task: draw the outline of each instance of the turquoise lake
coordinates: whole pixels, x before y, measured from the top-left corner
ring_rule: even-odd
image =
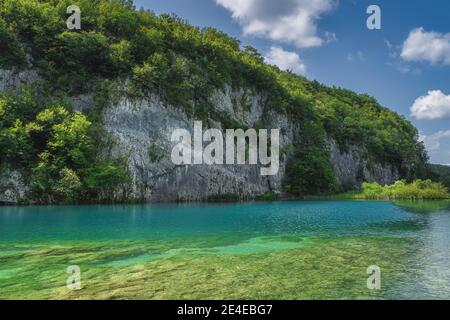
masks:
[[[450,299],[450,202],[403,202],[399,203],[362,201],[296,201],[265,203],[145,205],[0,207],[0,298],[9,299],[263,299]],[[82,290],[73,291],[66,288],[67,266],[78,265],[82,273]],[[368,290],[367,285],[367,268],[373,264],[381,268],[381,290]]]

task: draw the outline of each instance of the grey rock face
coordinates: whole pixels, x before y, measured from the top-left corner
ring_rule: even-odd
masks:
[[[28,191],[28,187],[24,184],[22,175],[19,172],[10,170],[2,167],[0,170],[0,203],[4,203],[8,204],[18,203],[26,200],[26,195]]]
[[[349,148],[348,152],[341,152],[339,147],[335,141],[329,138],[329,141],[331,162],[333,166],[338,186],[345,188],[359,187],[363,181],[372,182],[377,182],[383,185],[394,183],[396,180],[400,179],[400,175],[397,169],[391,166],[384,166],[378,163],[369,163],[367,153],[364,148],[353,146]]]
[[[280,170],[276,176],[266,177],[260,175],[260,165],[203,165],[175,166],[169,158],[174,144],[170,142],[172,132],[177,128],[187,129],[193,136],[193,123],[195,119],[191,119],[179,108],[164,105],[156,96],[150,99],[132,102],[124,98],[117,104],[107,108],[104,114],[104,124],[117,143],[112,155],[128,158],[128,168],[132,176],[132,196],[150,201],[190,201],[203,200],[213,196],[228,194],[235,195],[242,199],[249,199],[268,193],[282,193],[282,182],[287,161],[280,155]],[[345,189],[360,186],[363,181],[376,181],[382,184],[389,184],[400,178],[398,171],[390,166],[385,167],[380,164],[367,162],[365,149],[351,146],[349,153],[341,153],[338,146],[333,140],[329,139],[331,161],[335,172],[338,185]],[[214,105],[233,119],[246,126],[252,127],[259,122],[263,114],[264,97],[254,95],[243,90],[236,92],[227,87],[222,91],[217,91],[212,98]],[[282,115],[273,113],[268,116],[272,123],[267,129],[280,129],[280,150],[289,145],[296,144],[298,127]],[[161,159],[152,159],[149,151],[152,146],[161,151]],[[213,127],[224,130],[217,122]]]
[[[17,203],[26,200],[26,195],[29,188],[25,185],[23,177],[19,172],[11,170],[4,166],[0,166],[0,203]],[[14,69],[8,70],[0,69],[0,93],[9,90],[13,91],[21,88],[22,86],[30,84],[38,80],[39,78],[36,72],[32,70],[18,71]]]
[[[176,144],[171,142],[172,133],[177,129],[185,129],[193,135],[194,119],[189,119],[187,115],[178,108],[166,106],[156,96],[150,99],[134,102],[123,98],[118,104],[106,109],[103,117],[105,126],[117,142],[112,151],[112,155],[127,158],[128,168],[132,178],[132,195],[137,198],[141,198],[147,201],[189,201],[204,200],[210,197],[228,194],[235,195],[242,199],[250,199],[257,195],[281,191],[281,184],[285,166],[282,161],[278,175],[267,177],[260,175],[260,165],[200,165],[178,166],[174,165],[171,160],[172,147]],[[240,115],[240,120],[245,121],[246,125],[251,126],[260,118],[254,115],[260,114],[259,104],[251,102],[251,107],[246,111],[232,106],[230,96],[224,94],[225,103],[220,106],[232,116]],[[285,118],[274,116],[271,129],[285,128],[284,132],[292,132],[291,126]],[[283,134],[280,138],[282,144],[290,143],[292,137]],[[156,159],[152,159],[151,149],[158,149],[160,154]],[[224,130],[218,122],[212,127]]]
[[[8,70],[0,69],[0,92],[7,90],[16,90],[25,85],[33,83],[39,79],[38,73],[32,70],[18,71],[14,69]]]

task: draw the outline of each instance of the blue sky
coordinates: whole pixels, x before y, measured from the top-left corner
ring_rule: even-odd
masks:
[[[380,1],[350,0],[135,0],[136,6],[150,9],[157,13],[174,13],[196,26],[213,26],[241,40],[242,44],[249,44],[255,47],[272,62],[325,84],[348,88],[360,93],[367,93],[373,96],[383,105],[403,115],[414,123],[421,133],[433,163],[450,164],[450,0],[421,1],[417,0],[384,0]],[[369,30],[366,25],[368,5],[377,4],[381,10],[381,30]]]

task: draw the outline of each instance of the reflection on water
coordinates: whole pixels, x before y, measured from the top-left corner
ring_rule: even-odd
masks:
[[[446,212],[450,211],[450,200],[435,200],[433,201],[398,201],[394,202],[394,204],[409,212],[416,213],[430,214],[440,212]]]
[[[450,241],[450,201],[390,202],[368,201],[307,201],[303,202],[286,202],[213,205],[206,204],[170,205],[0,207],[0,298],[20,297],[25,298],[115,298],[267,298],[386,298],[391,299],[450,298],[450,262],[448,245]],[[92,274],[91,279],[96,285],[87,286],[77,297],[64,290],[65,274],[59,271],[73,263],[80,264]],[[380,265],[383,275],[383,289],[380,293],[368,292],[365,286],[366,268],[372,264]],[[212,297],[209,286],[221,286],[225,291],[216,291]],[[116,286],[115,296],[109,296],[110,286]],[[144,285],[141,280],[149,277],[155,280]],[[130,283],[130,274],[136,277],[136,283]],[[215,275],[207,283],[203,279]]]
[[[416,234],[417,244],[417,251],[414,255],[415,259],[411,261],[411,268],[408,295],[409,298],[418,298],[432,299],[437,297],[446,298],[450,298],[450,210],[450,200],[442,201],[403,201],[394,203],[403,209],[416,215],[415,221],[423,227],[418,229]]]

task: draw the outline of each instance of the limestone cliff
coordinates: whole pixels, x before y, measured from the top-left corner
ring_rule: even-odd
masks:
[[[126,159],[127,167],[131,177],[129,194],[133,198],[150,202],[161,201],[194,201],[227,195],[233,195],[240,199],[252,199],[256,196],[271,193],[282,194],[282,184],[286,165],[289,155],[281,152],[280,169],[276,176],[260,176],[260,165],[214,165],[176,166],[171,161],[170,156],[173,145],[170,141],[173,130],[180,128],[192,131],[194,119],[177,106],[165,105],[158,96],[154,95],[146,99],[131,99],[125,96],[120,98],[103,110],[102,118],[104,125],[110,134],[113,142],[105,152]],[[280,151],[289,146],[298,144],[298,131],[302,129],[285,115],[264,109],[265,96],[245,89],[234,90],[227,85],[223,90],[217,90],[211,97],[211,101],[217,110],[224,113],[233,120],[249,128],[257,126],[263,116],[270,122],[267,129],[280,129]],[[367,153],[364,148],[353,146],[346,152],[342,152],[331,137],[328,141],[330,152],[330,159],[335,173],[337,185],[346,188],[357,187],[364,181],[376,181],[382,184],[391,183],[399,178],[398,170],[391,166],[385,166],[365,160]],[[0,201],[16,202],[27,198],[28,187],[19,173],[2,166],[0,174]],[[0,74],[0,90],[17,90],[23,85],[40,80],[34,71],[16,72],[2,70]],[[87,94],[83,96],[72,97],[74,108],[82,111],[88,109],[93,99],[92,95]],[[220,122],[211,120],[210,128],[226,129]]]

